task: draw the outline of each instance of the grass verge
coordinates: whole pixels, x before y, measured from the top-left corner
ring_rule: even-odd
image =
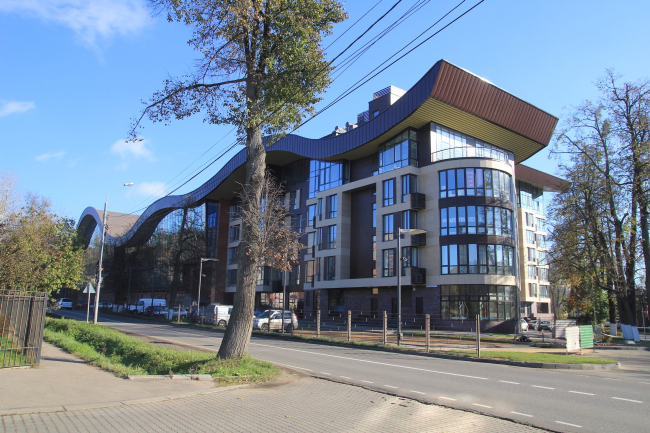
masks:
[[[121,377],[132,375],[154,375],[179,374],[210,374],[221,384],[225,385],[266,381],[280,374],[280,370],[271,364],[249,357],[245,357],[239,360],[223,360],[216,358],[215,353],[162,348],[150,343],[131,337],[111,328],[71,320],[47,318],[44,336],[45,340],[101,368],[112,372]]]

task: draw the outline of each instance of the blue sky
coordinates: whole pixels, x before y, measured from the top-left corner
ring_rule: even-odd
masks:
[[[13,170],[22,191],[29,191],[51,198],[57,212],[77,219],[88,205],[102,208],[108,188],[132,181],[136,186],[112,190],[109,200],[109,210],[138,213],[165,192],[164,185],[171,181],[171,187],[233,142],[232,127],[203,124],[201,117],[172,122],[170,126],[145,122],[142,143],[123,144],[130,122],[141,110],[141,101],[160,88],[167,75],[179,75],[190,69],[196,56],[186,43],[191,31],[182,25],[167,23],[164,17],[151,17],[144,0],[1,0],[0,13],[0,171]],[[356,114],[366,109],[373,92],[392,84],[407,90],[439,59],[447,59],[561,119],[566,108],[597,96],[593,83],[610,67],[630,81],[648,77],[649,68],[647,19],[650,15],[650,1],[510,1],[488,0],[408,56],[297,131],[306,137],[320,137],[332,131],[335,126],[356,121]],[[332,84],[320,106],[327,104],[372,68],[429,26],[460,1],[430,1],[420,11],[378,43]],[[327,50],[332,57],[393,4],[394,0],[385,0]],[[354,0],[344,4],[351,18],[336,27],[326,45],[344,32],[378,1]],[[553,174],[556,165],[544,150],[525,163]],[[211,177],[220,165],[216,164],[178,191],[189,192]],[[384,22],[392,22],[414,2],[405,0]],[[476,1],[466,1],[458,10],[468,10]]]

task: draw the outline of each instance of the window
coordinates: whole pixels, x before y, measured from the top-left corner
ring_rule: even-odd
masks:
[[[233,225],[235,226],[230,226],[229,231],[229,242],[236,242],[240,240],[240,225]]]
[[[481,319],[498,320],[505,320],[516,318],[516,298],[517,288],[513,286],[491,285],[442,285],[440,289],[441,295],[440,312],[443,320],[453,320],[466,319],[478,314]]]
[[[325,274],[324,279],[328,281],[336,280],[335,279],[336,262],[336,258],[335,256],[331,256],[329,257],[325,257],[324,261],[325,267]]]
[[[322,198],[319,198],[318,201],[318,205],[317,209],[318,219],[319,221],[322,220],[323,210],[323,202]]]
[[[535,248],[529,248],[531,247],[527,248],[527,260],[533,262],[535,262],[537,257]]]
[[[299,204],[298,199],[299,201],[298,191],[291,191],[289,194],[289,210],[296,210],[299,208]]]
[[[308,226],[315,228],[316,224],[317,207],[316,203],[308,206]]]
[[[389,241],[393,240],[395,235],[394,232],[394,214],[387,214],[383,216],[383,241]]]
[[[526,242],[529,244],[535,244],[536,236],[535,237],[535,232],[530,230],[526,230]]]
[[[544,303],[538,302],[537,305],[537,312],[543,314],[548,314],[549,312],[549,305],[548,303]]]
[[[322,227],[318,229],[318,238],[319,250],[333,249],[336,248],[337,238],[337,225],[332,225],[330,226]]]
[[[372,205],[372,227],[375,228],[376,228],[377,220],[377,205],[378,204],[374,203]]]
[[[293,222],[293,226],[296,232],[298,233],[302,233],[303,231],[303,225],[302,214],[299,214],[292,216]]]
[[[385,277],[390,277],[395,276],[395,249],[387,249],[383,251],[383,255],[382,276]]]
[[[316,241],[317,241],[316,237],[318,233],[319,232],[312,232],[307,234],[307,248],[310,249],[314,247],[317,243]]]
[[[291,284],[298,285],[300,284],[300,265],[294,265],[293,268],[291,275]]]
[[[459,206],[459,207],[440,208],[441,236],[460,234],[487,234],[514,237],[514,212],[508,209],[498,207],[482,206]]]
[[[233,221],[241,218],[241,214],[242,210],[241,203],[235,203],[230,205],[230,221]]]
[[[528,283],[529,292],[529,296],[532,297],[536,297],[538,296],[537,287],[537,283]]]
[[[539,288],[539,297],[542,298],[549,298],[549,286],[547,285],[540,285]]]
[[[336,218],[337,216],[337,195],[331,195],[326,198],[326,217],[327,219]]]
[[[542,234],[538,235],[537,234],[538,246],[541,248],[546,248],[546,235],[540,235]]]
[[[401,189],[402,198],[401,202],[404,203],[406,202],[406,198],[408,194],[416,193],[418,192],[417,181],[417,176],[412,174],[402,175],[402,191]]]
[[[527,268],[527,277],[530,279],[537,279],[537,267],[533,265],[528,265]]]
[[[376,248],[377,237],[373,235],[372,240],[372,257],[373,263],[372,274],[374,279],[377,275],[377,271],[376,260],[377,259]]]
[[[545,224],[546,220],[541,218],[536,218],[536,229],[537,231],[546,232],[546,229]]]
[[[312,198],[316,197],[317,193],[329,189],[348,183],[349,179],[349,167],[347,161],[335,162],[311,160],[310,165],[309,190],[308,198]]]
[[[418,215],[417,211],[408,210],[402,212],[402,221],[401,221],[403,229],[418,229]]]
[[[321,279],[321,269],[320,265],[321,261],[320,258],[317,258],[316,261],[315,269],[315,273],[316,281],[320,281]]]
[[[477,196],[500,197],[512,201],[512,185],[511,176],[507,173],[493,169],[471,168],[464,168],[462,169],[454,169],[439,172],[439,190],[440,198],[454,197],[459,196]]]
[[[538,253],[538,262],[540,265],[544,265],[548,264],[547,261],[547,252],[545,251],[539,250]]]
[[[508,275],[515,275],[515,263],[514,248],[506,245],[494,245],[474,244],[458,245],[453,244],[441,246],[441,274],[485,274]]]
[[[525,215],[526,226],[533,227],[535,226],[535,219],[533,214],[531,213],[526,212]]]
[[[395,178],[383,181],[383,206],[389,206],[395,204]]]
[[[402,254],[401,256],[404,260],[401,261],[402,265],[402,274],[404,277],[405,273],[404,268],[417,267],[418,265],[418,248],[409,246],[410,247],[402,247]]]
[[[231,270],[227,270],[226,273],[226,286],[233,287],[231,286],[236,286],[237,276],[237,272],[236,268]]]
[[[543,190],[526,182],[521,181],[517,181],[517,193],[518,207],[529,209],[538,214],[543,215],[544,213]]]
[[[512,153],[498,147],[436,124],[431,123],[431,161],[434,162],[454,158],[465,158],[474,157],[489,158],[504,161],[514,161],[514,157]]]
[[[259,285],[270,285],[271,277],[271,268],[267,266],[259,266],[258,269],[257,281],[256,284]]]
[[[227,264],[230,265],[236,264],[237,258],[237,253],[238,247],[230,247],[232,248],[228,248],[228,253]]]
[[[540,268],[539,271],[539,277],[540,281],[549,281],[548,278],[548,268]]]
[[[311,260],[313,261],[307,261],[306,264],[306,282],[311,284],[313,286],[315,270],[315,261]]]
[[[383,173],[403,167],[410,166],[417,167],[417,133],[412,130],[407,130],[386,143],[379,146],[379,173]]]

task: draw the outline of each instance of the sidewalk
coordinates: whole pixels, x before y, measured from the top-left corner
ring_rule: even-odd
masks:
[[[211,382],[165,380],[129,381],[89,366],[57,348],[44,343],[43,358],[40,369],[0,369],[0,432],[158,432],[163,431],[186,432],[337,432],[341,431],[370,432],[384,431],[399,432],[538,432],[542,430],[500,419],[422,403],[412,400],[383,394],[357,387],[294,374],[286,374],[277,381],[261,385],[215,388]]]

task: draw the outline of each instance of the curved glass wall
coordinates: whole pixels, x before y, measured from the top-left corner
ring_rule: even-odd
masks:
[[[498,235],[515,237],[514,222],[514,212],[508,209],[498,207],[486,206],[458,206],[458,207],[440,208],[440,224],[441,236],[461,234],[477,234]]]
[[[384,173],[393,170],[408,166],[412,166],[417,167],[417,135],[416,131],[410,130],[406,130],[398,136],[379,146],[379,173]]]
[[[494,159],[507,162],[514,166],[514,157],[513,153],[474,138],[437,124],[431,123],[431,161],[435,162],[448,159],[459,158],[473,158],[477,157]]]
[[[503,198],[512,201],[513,199],[513,193],[512,178],[510,174],[496,169],[480,168],[463,168],[439,171],[439,190],[440,198],[454,197],[459,196],[482,196]]]
[[[452,320],[471,319],[479,314],[481,320],[508,320],[516,317],[516,286],[490,285],[442,285],[441,290],[441,315],[443,320]]]
[[[332,162],[316,160],[310,160],[309,187],[309,193],[308,198],[312,198],[316,197],[317,193],[329,189],[345,184],[349,182],[349,166],[347,161]]]
[[[505,245],[481,244],[452,244],[441,246],[441,274],[445,275],[450,274],[483,274],[506,275],[515,275],[515,248]]]

